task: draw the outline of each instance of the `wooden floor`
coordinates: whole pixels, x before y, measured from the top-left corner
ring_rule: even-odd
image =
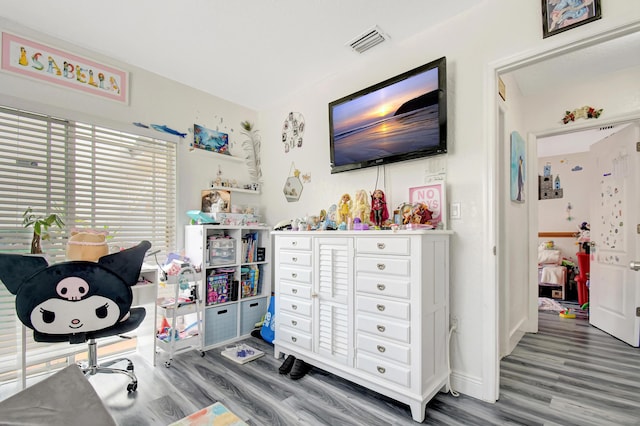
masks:
[[[249,338],[247,343],[267,352],[265,356],[241,366],[221,356],[219,349],[208,351],[203,359],[196,350],[176,355],[169,369],[161,365],[155,368],[134,358],[140,384],[137,393],[126,394],[126,377],[99,375],[90,379],[119,425],[166,425],[219,400],[250,425],[414,425],[408,407],[315,368],[301,380],[295,381],[277,373],[282,360],[273,359],[271,346],[259,339]],[[501,362],[500,400],[494,405],[468,397],[438,394],[427,407],[425,424],[448,425],[640,425],[640,351],[627,345],[588,325],[587,321],[562,319],[555,313],[540,313],[540,333],[525,336],[512,354]]]

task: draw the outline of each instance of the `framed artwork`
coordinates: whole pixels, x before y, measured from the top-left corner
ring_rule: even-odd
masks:
[[[129,91],[128,73],[115,67],[105,64],[37,42],[2,31],[1,69],[7,72],[59,86],[65,89],[75,90],[127,104]]]
[[[299,200],[301,193],[303,189],[303,185],[298,176],[289,176],[286,181],[283,190],[284,195],[288,202],[295,202]]]
[[[231,211],[231,195],[230,191],[224,190],[203,190],[201,193],[201,198],[202,202],[201,207],[201,211],[207,213],[227,213]]]
[[[553,35],[599,19],[601,18],[601,0],[542,0],[543,39]]]
[[[194,132],[193,130],[194,137],[190,147],[197,148],[230,156],[228,134],[209,129],[194,123]]]
[[[519,134],[516,130],[511,133],[510,175],[510,196],[512,201],[520,203],[524,203],[525,199],[525,182],[526,172],[525,168],[526,164],[526,148],[524,139]]]
[[[424,203],[432,213],[431,214],[431,222],[434,226],[438,226],[439,223],[442,223],[442,229],[447,229],[446,218],[446,199],[445,182],[442,180],[439,181],[435,181],[419,187],[413,187],[409,189],[409,198],[411,206],[416,206],[416,204]]]

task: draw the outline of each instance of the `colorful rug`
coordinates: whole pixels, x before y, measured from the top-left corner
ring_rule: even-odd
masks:
[[[171,426],[248,426],[248,425],[219,402],[217,402],[170,425]]]

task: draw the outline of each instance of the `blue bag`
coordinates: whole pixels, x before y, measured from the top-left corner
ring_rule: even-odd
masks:
[[[261,337],[268,343],[272,343],[275,337],[275,296],[271,295],[270,301],[268,309],[260,332]]]

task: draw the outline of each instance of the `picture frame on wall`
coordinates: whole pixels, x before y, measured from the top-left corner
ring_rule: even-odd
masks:
[[[546,38],[561,32],[569,30],[601,18],[601,0],[542,0],[543,38]]]
[[[447,230],[446,193],[446,188],[444,180],[437,180],[421,186],[409,188],[409,197],[410,203],[415,209],[416,204],[425,203],[431,214],[431,223],[434,227]]]
[[[525,203],[526,156],[526,148],[525,141],[517,131],[513,131],[511,134],[510,171],[510,195],[511,201],[518,203]]]

